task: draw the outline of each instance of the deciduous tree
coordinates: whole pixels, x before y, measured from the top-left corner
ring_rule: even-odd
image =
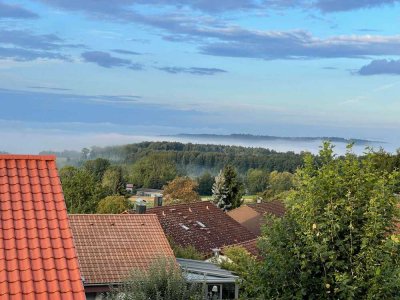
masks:
[[[311,156],[306,156],[304,168],[297,172],[295,189],[291,194],[287,202],[286,216],[281,219],[270,219],[262,239],[262,247],[265,257],[262,273],[264,292],[264,298],[269,299],[398,299],[400,294],[400,250],[399,235],[395,234],[399,213],[399,200],[392,194],[400,173],[377,169],[374,163],[374,153],[369,153],[361,160],[349,151],[344,158],[336,158],[333,154],[333,147],[326,142],[320,154],[318,165]]]
[[[158,259],[152,264],[149,269],[145,271],[141,270],[132,270],[131,275],[122,285],[115,289],[108,295],[108,299],[131,300],[203,300],[203,295],[202,286],[194,283],[188,283],[183,272],[179,268],[174,260]]]
[[[66,205],[69,213],[95,213],[98,202],[107,195],[102,188],[96,181],[93,175],[85,170],[69,166],[61,169],[60,172],[60,177],[62,184]]]
[[[187,203],[194,202],[202,200],[201,199],[197,191],[198,186],[197,182],[188,177],[177,177],[167,184],[164,188],[164,196],[166,203],[173,204]]]
[[[97,213],[102,214],[119,214],[129,209],[130,207],[128,200],[123,196],[107,196],[98,203],[97,209]]]

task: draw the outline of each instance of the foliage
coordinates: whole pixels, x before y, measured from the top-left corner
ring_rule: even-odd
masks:
[[[184,247],[177,244],[170,238],[168,238],[169,243],[174,253],[175,257],[180,258],[190,259],[199,260],[204,260],[205,256],[191,245]]]
[[[61,169],[60,172],[60,177],[62,184],[67,209],[69,213],[95,213],[98,202],[107,195],[102,188],[96,181],[93,175],[84,169],[80,169],[69,166]]]
[[[125,185],[126,187],[126,181],[123,175],[123,172],[121,167],[117,166],[110,166],[105,172],[102,178],[102,184],[103,188],[107,190],[109,194],[116,195],[124,195],[126,192]]]
[[[242,247],[238,246],[232,246],[228,247],[224,250],[224,254],[228,259],[221,260],[220,265],[223,268],[231,271],[237,274],[240,278],[239,284],[240,290],[240,299],[255,299],[258,297],[261,284],[259,280],[260,265],[256,258],[250,254],[247,250]]]
[[[159,259],[151,265],[148,271],[138,270],[133,270],[129,279],[126,281],[119,287],[113,290],[108,296],[109,299],[130,300],[203,300],[203,294],[201,285],[186,282],[185,274],[181,271],[174,260]]]
[[[185,173],[192,176],[197,176],[201,174],[205,171],[209,171],[214,174],[218,173],[225,165],[231,164],[235,166],[240,174],[244,175],[250,168],[262,169],[268,172],[275,170],[293,172],[302,164],[303,158],[303,154],[297,154],[293,152],[280,153],[272,150],[261,148],[249,148],[237,146],[212,145],[171,142],[144,142],[120,146],[98,147],[92,147],[89,156],[90,160],[101,157],[108,159],[114,163],[129,164],[135,163],[147,156],[153,155],[171,161],[181,170]],[[69,153],[67,158],[71,158],[71,164],[78,164],[81,156],[77,152],[76,157]],[[64,155],[64,153],[59,153],[59,155]]]
[[[83,160],[87,160],[89,157],[90,151],[91,150],[87,148],[83,148],[81,151],[81,159]]]
[[[197,182],[188,177],[177,177],[167,184],[164,188],[164,198],[167,204],[176,204],[196,202],[201,200],[201,199],[197,191],[198,186]]]
[[[234,167],[228,164],[219,174],[215,179],[215,182],[213,186],[213,195],[212,200],[217,206],[225,211],[233,209],[239,207],[242,203],[243,189],[243,185],[240,181],[237,173]]]
[[[212,194],[212,189],[214,182],[215,179],[214,178],[211,174],[210,172],[205,172],[204,174],[197,178],[198,186],[198,193],[203,196],[211,196]]]
[[[219,174],[215,177],[215,183],[213,184],[212,193],[212,201],[219,207],[221,207],[225,210],[229,209],[221,206],[227,206],[228,205],[227,200],[226,202],[227,194],[227,189],[225,183],[225,178],[223,174],[223,173],[222,169]]]
[[[276,199],[278,195],[288,191],[293,188],[294,182],[294,175],[288,172],[280,172],[274,171],[269,174],[268,183],[268,189],[267,189],[262,193],[262,197],[267,200],[274,199]]]
[[[261,169],[252,169],[254,168],[247,170],[246,179],[246,188],[248,193],[250,194],[254,194],[259,193],[263,191],[267,188],[269,175],[268,172],[265,171]]]
[[[262,269],[263,296],[267,299],[398,299],[400,294],[400,249],[399,236],[394,234],[399,214],[398,209],[398,201],[393,193],[394,185],[400,176],[397,171],[391,173],[384,170],[377,170],[374,162],[375,154],[369,153],[361,160],[351,153],[351,147],[344,158],[338,159],[333,154],[333,147],[326,142],[320,153],[320,163],[316,164],[311,156],[306,156],[304,168],[296,173],[295,188],[287,202],[287,211],[285,217],[281,219],[270,217],[268,229],[264,231],[261,247],[265,257]]]
[[[141,159],[134,164],[130,175],[132,183],[133,183],[138,187],[152,188],[157,189],[161,189],[168,182],[174,179],[178,174],[176,166],[172,161],[162,156],[158,155],[150,155]]]
[[[98,203],[97,209],[97,213],[102,214],[119,214],[129,209],[130,207],[128,200],[123,196],[107,196]]]
[[[97,158],[94,160],[89,160],[84,162],[83,167],[95,177],[96,181],[100,182],[103,178],[103,176],[106,171],[110,166],[111,164],[109,160],[102,158]]]

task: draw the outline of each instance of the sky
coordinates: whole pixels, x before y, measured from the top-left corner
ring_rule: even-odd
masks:
[[[135,142],[149,136],[184,133],[212,133],[219,134],[242,133],[288,136],[336,136],[387,141],[399,147],[400,109],[400,0],[112,0],[0,0],[0,150],[23,153],[52,149],[78,149],[84,146],[117,144]]]

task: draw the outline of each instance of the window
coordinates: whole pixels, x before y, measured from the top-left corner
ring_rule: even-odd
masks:
[[[203,228],[206,228],[206,225],[199,221],[197,221],[195,222]]]
[[[189,230],[189,227],[184,225],[185,224],[180,223],[179,224],[183,229],[188,230]]]

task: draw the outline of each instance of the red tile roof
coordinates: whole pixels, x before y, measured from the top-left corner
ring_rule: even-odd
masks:
[[[282,217],[285,212],[285,207],[282,201],[275,200],[270,202],[255,203],[244,205],[238,208],[228,212],[228,215],[234,219],[249,230],[257,235],[261,235],[261,228],[265,221],[264,214],[268,213],[272,214],[278,217]]]
[[[223,248],[221,252],[224,254],[224,252],[227,248],[237,246],[242,247],[246,250],[252,255],[258,258],[260,258],[260,252],[257,246],[258,240],[258,238],[257,238],[255,239],[254,239],[240,243],[228,246]]]
[[[69,216],[85,286],[93,284],[101,284],[120,283],[135,269],[146,269],[155,260],[160,257],[174,258],[173,252],[161,227],[156,215],[137,215],[132,214],[110,215],[105,214],[79,215],[69,215]]]
[[[54,156],[6,155],[0,155],[0,299],[85,299],[77,257],[69,225],[67,213]]]
[[[282,217],[285,213],[285,207],[283,202],[278,200],[274,200],[274,201],[258,203],[247,204],[250,207],[259,213],[263,215],[266,213],[269,213],[274,215],[278,217]]]
[[[212,255],[212,248],[221,248],[224,246],[243,242],[257,237],[254,234],[238,223],[209,201],[182,204],[152,208],[147,210],[148,213],[155,213],[158,217],[166,235],[170,237],[178,245],[185,247],[191,245],[201,252],[207,255]]]

